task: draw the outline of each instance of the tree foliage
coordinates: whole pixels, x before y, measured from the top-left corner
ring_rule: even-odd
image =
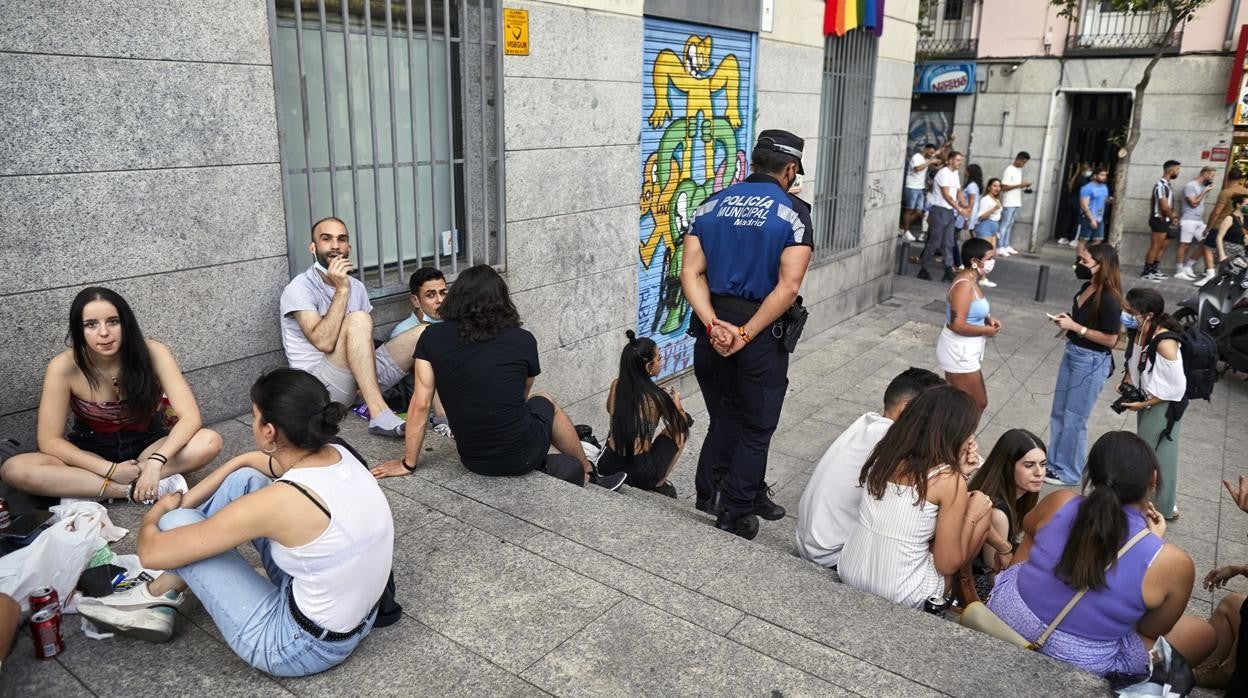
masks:
[[[1131,155],[1139,140],[1145,94],[1156,65],[1166,51],[1173,43],[1175,32],[1201,8],[1212,3],[1214,0],[1108,0],[1113,11],[1128,14],[1142,14],[1165,13],[1167,19],[1165,31],[1159,35],[1152,55],[1135,87],[1130,128],[1125,142],[1121,147],[1115,173],[1113,189],[1119,201],[1125,201],[1126,174]],[[1080,12],[1093,2],[1099,3],[1103,0],[1050,0],[1052,5],[1060,8],[1058,15],[1068,19],[1077,26]],[[1110,226],[1108,241],[1116,246],[1121,239],[1124,216],[1115,214]]]

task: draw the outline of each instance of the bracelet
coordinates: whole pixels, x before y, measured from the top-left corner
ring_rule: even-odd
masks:
[[[104,476],[106,482],[111,479],[119,463],[113,462],[107,472]]]
[[[417,466],[409,466],[406,460],[405,456],[400,460],[401,464],[409,473],[414,472],[417,468]]]
[[[97,499],[102,499],[107,488],[111,481],[109,478],[105,478],[104,482],[102,483],[100,491],[97,495]]]
[[[167,458],[163,455],[157,452],[154,452],[147,457],[147,460],[156,460],[163,465],[168,463]]]
[[[740,337],[744,343],[748,343],[751,339],[750,334],[745,330],[744,324],[738,328],[738,332]]]

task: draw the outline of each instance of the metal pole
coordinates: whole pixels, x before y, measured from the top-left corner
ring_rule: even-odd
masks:
[[[373,176],[374,210],[374,223],[377,245],[378,284],[379,288],[385,288],[385,272],[384,247],[382,235],[378,145],[377,132],[377,116],[373,82],[373,62],[371,40],[371,2],[365,0],[364,6],[365,41],[367,70],[366,74],[369,102],[369,121],[371,144],[371,156]]]
[[[500,15],[502,9],[500,1],[492,3],[494,23],[494,49],[495,69],[494,80],[495,108],[494,112],[496,136],[495,147],[495,160],[496,218],[498,229],[498,251],[497,258],[500,266],[506,265],[506,229],[507,225],[505,193],[505,150],[503,85],[504,73],[503,46],[503,25]]]
[[[908,274],[908,266],[910,254],[910,243],[902,239],[898,244],[897,274],[904,276]]]
[[[356,230],[355,240],[358,247],[357,258],[359,265],[363,269],[366,250],[363,237],[360,233],[361,227],[360,200],[358,184],[358,153],[355,130],[354,115],[354,106],[351,82],[351,48],[350,43],[351,25],[347,2],[342,2],[341,8],[345,70],[345,84],[347,104],[347,124],[349,140],[350,171],[352,195],[353,225]],[[331,171],[331,178],[335,176]]]
[[[324,106],[328,153],[330,191],[331,197],[331,215],[338,217],[337,210],[335,152],[333,130],[331,118],[331,92],[329,76],[327,35],[325,5],[324,0],[317,0],[323,88]]]
[[[1050,268],[1048,265],[1040,265],[1035,296],[1035,301],[1044,303],[1047,295],[1047,286]]]

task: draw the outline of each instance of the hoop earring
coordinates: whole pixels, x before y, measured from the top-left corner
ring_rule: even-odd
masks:
[[[266,454],[272,454],[277,452],[278,448],[274,441],[272,444],[272,449],[267,449],[261,448],[261,451]]]

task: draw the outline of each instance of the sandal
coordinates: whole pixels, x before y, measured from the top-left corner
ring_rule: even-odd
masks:
[[[1180,511],[1176,508],[1171,516],[1163,517],[1167,522],[1172,522],[1180,520]]]

